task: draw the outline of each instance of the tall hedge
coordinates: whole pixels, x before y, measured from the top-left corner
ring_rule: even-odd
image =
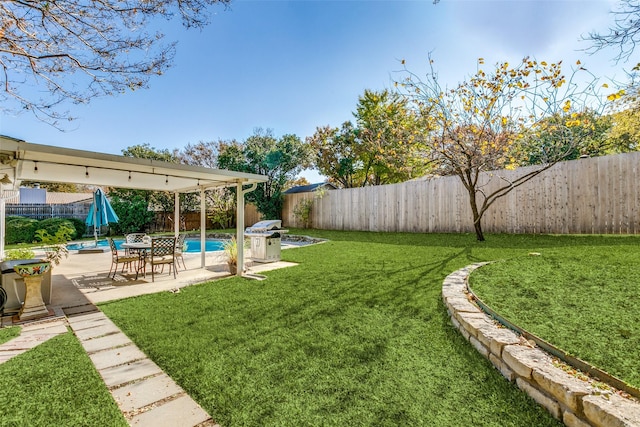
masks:
[[[32,243],[35,241],[35,231],[42,229],[46,230],[49,235],[55,236],[59,228],[63,225],[73,230],[71,238],[81,237],[85,233],[86,227],[84,221],[72,219],[54,218],[50,218],[40,221],[24,217],[7,217],[5,225],[6,234],[5,239],[5,244]]]
[[[6,244],[29,243],[33,242],[38,221],[37,220],[24,217],[7,217],[5,225],[5,240]]]
[[[71,237],[72,239],[76,238],[77,234],[76,228],[73,222],[68,219],[64,218],[51,218],[39,221],[36,225],[36,231],[42,229],[46,230],[49,235],[54,236],[57,232],[61,226],[65,226],[73,230]]]

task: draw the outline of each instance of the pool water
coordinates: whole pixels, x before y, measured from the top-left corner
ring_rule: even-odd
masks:
[[[215,251],[219,251],[223,250],[223,241],[215,239],[206,239],[205,244],[205,252]],[[185,252],[189,253],[201,251],[201,243],[200,239],[186,239],[185,242],[186,248]],[[95,242],[89,240],[88,242],[76,243],[66,245],[68,250],[79,250],[85,248],[90,248],[95,247]],[[97,245],[99,247],[103,247],[108,248],[108,240],[98,240]],[[114,239],[117,249],[122,249],[122,245],[125,241],[121,239]]]

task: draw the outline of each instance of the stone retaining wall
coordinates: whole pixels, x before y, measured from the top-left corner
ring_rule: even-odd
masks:
[[[640,427],[640,403],[617,392],[613,389],[578,374],[571,368],[562,369],[565,365],[512,331],[503,327],[495,322],[471,301],[467,288],[467,280],[470,272],[486,263],[481,263],[466,267],[447,276],[442,286],[442,295],[453,324],[471,344],[499,370],[506,379],[512,382],[550,412],[554,417],[570,427],[594,426],[599,427]]]

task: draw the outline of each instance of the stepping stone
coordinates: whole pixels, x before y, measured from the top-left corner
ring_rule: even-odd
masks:
[[[99,372],[108,388],[113,388],[137,380],[162,373],[162,370],[154,363],[147,359],[124,365],[102,369]]]
[[[114,398],[123,412],[129,412],[137,410],[174,395],[184,392],[169,376],[163,373],[163,374],[112,390],[111,393]]]
[[[112,334],[96,338],[91,339],[81,342],[86,352],[90,354],[95,352],[112,348],[120,347],[126,345],[132,344],[132,342],[124,333],[120,332],[121,333]]]
[[[127,346],[109,349],[94,353],[89,356],[96,368],[96,369],[101,370],[106,368],[113,367],[127,363],[131,363],[138,360],[146,359],[146,355],[133,344]]]
[[[133,417],[129,422],[130,426],[145,427],[193,427],[210,419],[209,415],[194,401],[189,396],[184,396],[165,403],[141,414]]]
[[[80,341],[84,341],[95,338],[107,335],[121,332],[119,328],[111,322],[94,327],[85,329],[77,330],[76,331],[74,327],[74,332],[77,337]]]

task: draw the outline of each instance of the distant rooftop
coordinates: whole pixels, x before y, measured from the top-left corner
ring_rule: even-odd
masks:
[[[293,187],[283,192],[283,194],[292,194],[299,193],[312,192],[319,188],[323,187],[328,190],[333,190],[337,188],[336,186],[330,183],[326,182],[320,182],[322,183],[317,183],[303,186],[299,186]]]
[[[43,203],[50,204],[66,204],[84,202],[84,201],[91,202],[93,198],[93,193],[75,193],[53,192],[45,192],[43,199],[37,200],[31,197],[28,201],[22,200],[20,190],[4,190],[2,196],[7,204]],[[44,191],[44,189],[32,189],[35,190],[39,190]],[[24,197],[25,193],[23,190],[22,194]]]

